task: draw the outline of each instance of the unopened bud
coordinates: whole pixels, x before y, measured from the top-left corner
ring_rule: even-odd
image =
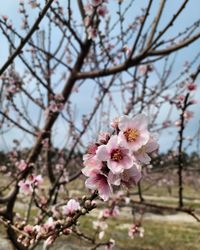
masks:
[[[82,214],[86,214],[86,212],[87,212],[85,208],[82,208],[81,211]]]
[[[63,230],[63,234],[65,235],[69,235],[71,233],[71,229],[67,228]]]
[[[88,208],[91,206],[91,201],[90,200],[86,200],[85,203],[85,207]]]
[[[92,207],[96,207],[97,205],[96,201],[92,201],[91,203]]]

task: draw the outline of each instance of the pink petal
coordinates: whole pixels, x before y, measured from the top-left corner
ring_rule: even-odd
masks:
[[[107,162],[108,169],[109,168],[112,172],[114,174],[119,174],[123,172],[124,168],[124,166],[118,162],[110,160]]]
[[[127,116],[121,116],[119,120],[118,127],[120,130],[124,131],[128,128],[130,127],[128,126],[130,121],[130,118]]]
[[[110,153],[113,149],[118,147],[118,136],[116,135],[113,136],[112,135],[108,142],[106,146],[108,152]]]
[[[121,164],[122,164],[124,169],[128,169],[132,167],[133,165],[133,158],[128,155],[125,155],[122,161],[121,160]]]
[[[105,201],[107,201],[109,198],[112,192],[112,190],[110,186],[107,182],[102,181],[99,185],[99,190],[98,188],[99,196]]]
[[[111,183],[113,185],[119,186],[121,182],[121,178],[120,175],[114,174],[110,171],[108,175],[108,179],[109,183]]]
[[[158,149],[159,146],[156,140],[152,138],[150,138],[148,142],[145,147],[146,147],[146,152],[150,153]]]
[[[93,176],[89,178],[85,181],[85,186],[90,189],[94,189],[92,190],[96,189],[96,185],[98,180],[97,177],[98,176]]]
[[[99,146],[96,152],[96,155],[99,160],[104,161],[108,160],[109,158],[109,154],[107,150],[107,147],[104,145],[100,145],[102,146]]]
[[[126,169],[122,175],[122,179],[128,187],[129,186],[130,186],[134,184],[137,184],[141,178],[142,177],[141,172],[138,168],[137,164],[136,166],[135,164],[133,167],[127,170]]]
[[[135,184],[137,184],[140,180],[142,176],[141,172],[135,165],[130,169],[126,171],[129,171],[129,173],[134,181]]]
[[[143,114],[140,114],[136,115],[133,119],[131,123],[133,128],[135,128],[141,130],[146,130],[147,128],[148,122],[147,117]]]
[[[89,177],[91,173],[93,170],[91,167],[84,167],[81,171],[85,176]]]
[[[149,164],[151,160],[151,158],[149,157],[147,153],[142,153],[144,154],[139,154],[137,155],[137,159],[141,162],[145,164]]]

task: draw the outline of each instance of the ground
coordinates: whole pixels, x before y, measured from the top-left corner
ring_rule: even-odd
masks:
[[[123,208],[121,211],[120,216],[108,220],[109,227],[106,231],[105,240],[111,238],[115,239],[116,245],[113,250],[200,250],[200,239],[199,235],[200,229],[200,223],[196,222],[194,218],[184,213],[175,213],[171,214],[167,212],[161,213],[152,213],[152,211],[146,211],[143,218],[143,226],[145,233],[143,238],[130,239],[128,236],[128,229],[132,221],[131,211],[130,208]],[[165,185],[159,186],[154,185],[145,192],[144,193],[144,197],[146,201],[164,205],[163,204],[176,206],[177,202],[177,188],[174,184],[170,193],[167,191],[168,189]],[[63,237],[59,238],[50,249],[55,250],[88,250],[92,248],[79,239],[72,235],[73,236]],[[200,205],[199,192],[191,185],[185,185],[184,190],[184,204],[188,207],[192,207],[196,209],[198,214],[200,215]],[[100,210],[96,208],[91,214],[81,218],[79,228],[85,232],[91,234],[93,231],[92,222],[97,216]],[[0,228],[1,237],[0,235],[0,250],[8,250],[12,249],[8,244],[8,243],[5,239],[5,235],[3,232],[3,225]],[[22,198],[15,208],[15,210],[20,213],[24,213],[24,208],[27,203],[26,200]],[[69,188],[73,194],[80,195],[80,193],[77,189],[77,182]],[[150,184],[147,182],[143,182],[143,189]],[[42,250],[42,245],[36,248],[36,250]],[[80,191],[83,183],[79,183]],[[134,199],[137,199],[137,196],[133,196]],[[32,211],[33,217],[34,215],[34,211]]]

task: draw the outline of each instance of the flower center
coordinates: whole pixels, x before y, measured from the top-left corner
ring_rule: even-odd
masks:
[[[119,162],[117,161],[119,161],[123,159],[123,155],[121,150],[119,149],[114,149],[113,151],[112,149],[111,156],[111,160]]]
[[[129,142],[133,142],[137,139],[140,134],[138,130],[134,128],[129,128],[131,129],[127,129],[124,133],[125,136],[127,141]]]

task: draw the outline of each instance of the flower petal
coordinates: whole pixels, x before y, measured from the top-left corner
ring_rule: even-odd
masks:
[[[114,174],[110,171],[108,175],[108,181],[113,185],[119,186],[121,182],[121,178],[120,175],[116,174]]]
[[[142,114],[139,114],[137,115],[133,118],[131,123],[133,128],[135,128],[141,130],[147,130],[148,121],[146,115]]]
[[[99,160],[104,161],[108,160],[109,158],[109,153],[108,153],[106,145],[102,145],[100,146],[99,146],[96,152],[96,155]]]

